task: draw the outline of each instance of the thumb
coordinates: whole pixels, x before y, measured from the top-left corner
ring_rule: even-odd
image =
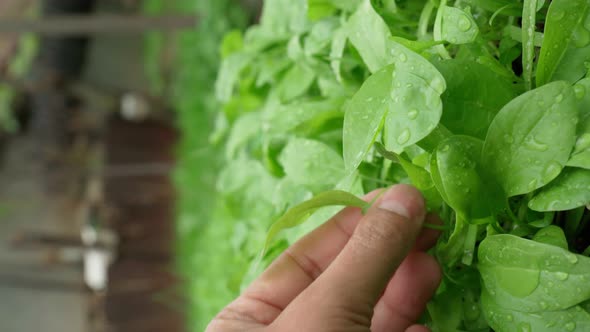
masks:
[[[425,203],[419,191],[409,185],[397,185],[388,190],[376,203],[360,221],[350,239],[344,248],[328,268],[304,293],[308,291],[316,294],[311,296],[315,298],[322,297],[322,302],[335,303],[341,308],[343,304],[352,311],[361,310],[352,314],[363,314],[365,309],[371,314],[375,305],[395,271],[411,250],[421,229],[425,216]],[[305,293],[300,296],[305,297]]]

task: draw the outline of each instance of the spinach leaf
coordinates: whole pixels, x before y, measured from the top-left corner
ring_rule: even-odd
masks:
[[[543,311],[531,313],[527,312],[523,312],[515,309],[508,309],[495,303],[493,297],[489,292],[484,291],[481,300],[485,315],[487,321],[494,330],[498,332],[527,331],[555,332],[572,331],[585,331],[590,329],[590,314],[579,306],[575,306],[561,310]]]
[[[550,5],[545,23],[545,28],[543,45],[541,49],[537,70],[537,87],[546,84],[553,79],[557,69],[564,59],[564,57],[576,33],[588,34],[588,38],[585,46],[590,44],[590,32],[586,31],[583,25],[588,12],[589,4],[587,0],[553,0]],[[584,71],[578,78],[583,76]],[[561,77],[558,79],[565,79],[565,77]]]
[[[344,26],[338,29],[334,34],[331,45],[331,50],[330,54],[331,62],[331,67],[333,71],[336,76],[338,82],[342,82],[341,64],[348,37],[348,32]]]
[[[262,26],[265,30],[270,31],[278,35],[282,35],[294,32],[297,33],[303,32],[306,28],[307,22],[307,0],[265,0],[262,14],[260,20]]]
[[[222,62],[219,74],[215,85],[217,98],[222,101],[229,101],[232,95],[235,86],[242,70],[246,68],[252,59],[252,55],[245,53],[236,53],[229,56]]]
[[[522,15],[522,3],[516,3],[511,0],[469,0],[469,2],[476,6],[495,13],[497,12],[499,15],[514,16],[518,17]]]
[[[290,69],[289,69],[277,87],[278,94],[282,101],[290,101],[304,94],[311,86],[316,78],[316,74],[310,67],[303,65],[296,64]]]
[[[576,95],[580,101],[580,121],[578,125],[577,138],[576,144],[570,160],[568,161],[567,166],[578,167],[588,169],[590,169],[590,78],[585,78],[577,83],[574,88]]]
[[[391,92],[387,101],[389,108],[385,119],[383,140],[386,148],[397,153],[401,153],[403,149],[420,141],[433,131],[439,123],[442,113],[442,105],[441,96],[447,87],[444,78],[436,68],[424,58],[416,53],[391,40],[390,45],[390,53],[395,55],[394,70],[392,74]]]
[[[442,7],[442,20],[441,24],[442,32],[442,39],[454,44],[464,44],[474,42],[480,32],[477,24],[473,18],[470,12],[458,8],[447,6]]]
[[[501,184],[509,197],[530,192],[539,188],[550,182],[558,176],[569,157],[575,142],[575,134],[578,117],[578,111],[573,88],[565,82],[554,82],[528,92],[516,98],[506,105],[497,115],[490,126],[483,150],[483,160],[492,173]]]
[[[286,174],[294,183],[304,185],[315,190],[329,189],[338,183],[345,175],[343,160],[340,154],[321,142],[308,139],[297,138],[289,141],[279,157],[279,161],[283,167]]]
[[[458,213],[464,218],[469,220],[478,219],[490,216],[503,209],[506,204],[506,200],[501,187],[485,174],[485,170],[480,159],[483,146],[483,141],[467,136],[453,136],[442,142],[432,155],[431,166],[434,181],[438,190],[445,201]]]
[[[571,253],[562,248],[555,246],[524,239],[513,235],[502,234],[490,236],[483,240],[478,249],[479,268],[485,288],[495,303],[507,309],[530,313],[549,311],[564,310],[590,298],[590,258]]]
[[[443,75],[447,84],[447,89],[442,96],[443,108],[441,123],[455,134],[473,136],[478,138],[485,139],[489,126],[496,115],[507,103],[518,95],[511,81],[497,74],[486,66],[467,59],[454,59],[435,62],[436,67]]]
[[[344,98],[333,98],[315,101],[298,101],[285,105],[276,105],[269,107],[268,112],[265,113],[262,126],[265,131],[274,135],[278,135],[286,133],[300,127],[309,126],[311,121],[315,119],[343,116],[341,109],[344,103]]]
[[[391,32],[381,16],[376,12],[372,5],[370,0],[362,0],[362,2],[356,11],[350,18],[348,22],[348,37],[353,46],[356,48],[371,73],[374,73],[386,65],[391,63],[388,45]]]
[[[283,230],[297,226],[303,222],[314,212],[320,208],[330,206],[348,206],[362,208],[367,207],[369,203],[347,192],[335,190],[336,191],[329,191],[318,194],[313,198],[290,209],[270,227],[266,237],[263,253],[267,251],[275,237]]]
[[[557,226],[551,225],[540,230],[535,234],[532,240],[542,243],[552,245],[568,250],[568,245],[566,237],[564,232],[561,228]]]
[[[421,140],[436,128],[442,112],[442,104],[440,97],[446,87],[444,79],[434,66],[419,55],[392,41],[389,44],[393,54],[396,54],[395,63],[385,67],[370,77],[363,85],[350,102],[346,111],[343,130],[344,158],[347,169],[356,169],[375,140],[382,125],[384,129],[383,138],[385,148],[399,154],[407,147]]]
[[[343,129],[343,155],[346,169],[350,171],[356,169],[362,161],[375,140],[383,124],[384,119],[390,105],[388,99],[390,98],[391,84],[394,67],[388,66],[377,72],[367,79],[346,107]]]
[[[541,190],[529,203],[529,207],[536,211],[562,211],[569,210],[584,206],[590,203],[590,170],[573,168],[566,168],[559,177]]]

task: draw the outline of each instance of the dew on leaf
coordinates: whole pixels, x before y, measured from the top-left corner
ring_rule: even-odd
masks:
[[[579,85],[575,85],[574,88],[575,95],[577,99],[581,99],[585,96],[586,92],[585,86],[577,84]]]
[[[406,143],[410,140],[411,134],[410,130],[408,129],[404,129],[399,136],[397,140],[398,144],[402,145]]]
[[[558,176],[562,169],[562,165],[559,162],[553,161],[548,164],[544,170],[543,175],[543,180],[546,184],[547,183],[554,179]]]

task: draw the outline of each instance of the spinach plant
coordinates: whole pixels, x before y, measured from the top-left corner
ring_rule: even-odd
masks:
[[[590,2],[586,0],[464,0],[460,1],[432,0],[266,0],[260,24],[240,34],[231,33],[224,42],[223,62],[216,86],[221,105],[214,138],[226,146],[226,163],[217,185],[236,226],[237,247],[253,263],[238,276],[244,286],[282,250],[325,220],[341,206],[368,207],[358,196],[374,189],[398,183],[411,183],[424,193],[428,208],[443,219],[442,234],[433,252],[443,267],[444,279],[422,320],[434,331],[585,331],[590,329],[590,248],[590,211],[590,47]]]

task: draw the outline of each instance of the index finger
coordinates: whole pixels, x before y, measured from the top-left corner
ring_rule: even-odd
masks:
[[[237,300],[230,305],[231,310],[240,312],[250,319],[262,324],[269,324],[304,290],[323,272],[338,255],[348,242],[362,216],[361,208],[349,207],[344,209],[319,227],[299,240],[278,257],[244,292]],[[377,197],[381,190],[376,190],[366,195],[363,200],[370,201]]]

